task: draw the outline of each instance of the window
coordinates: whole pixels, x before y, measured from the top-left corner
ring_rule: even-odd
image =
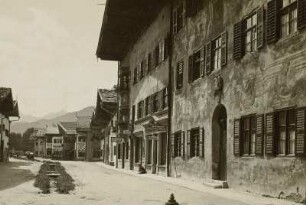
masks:
[[[136,66],[134,69],[134,74],[133,78],[134,76],[133,83],[136,84],[137,83],[138,75],[138,70]]]
[[[149,107],[150,103],[149,100],[150,102],[150,97],[147,97],[145,101],[145,116],[149,115]]]
[[[173,155],[174,157],[178,157],[181,156],[182,151],[181,149],[182,139],[181,134],[182,136],[182,132],[180,131],[181,132],[176,132],[174,135],[174,146],[173,153],[174,151]]]
[[[200,149],[198,148],[200,148],[199,144],[200,146],[200,130],[199,128],[195,128],[190,131],[190,157],[200,156]]]
[[[295,0],[282,0],[283,6],[282,4],[281,15],[281,37],[285,37],[297,31],[297,1]]]
[[[184,63],[185,62],[181,61],[177,63],[176,79],[176,89],[178,90],[182,88],[183,86],[183,73]]]
[[[278,155],[291,155],[295,154],[295,149],[296,129],[296,115],[295,110],[291,109],[292,110],[287,110],[278,112],[277,114],[278,124],[277,122],[278,144],[277,143],[278,150]]]
[[[201,67],[200,69],[201,63],[201,52],[200,50],[196,52],[195,52],[193,56],[193,73],[192,71],[193,77],[193,81],[199,78],[200,78],[200,71]]]
[[[138,109],[137,116],[138,114],[137,118],[139,119],[143,117],[144,102],[142,101],[141,100],[138,104]]]
[[[184,13],[183,4],[182,4],[177,7],[177,8],[173,10],[173,33],[175,34],[179,32],[182,28],[184,23]]]
[[[78,141],[81,142],[85,142],[86,140],[87,139],[83,136],[82,136],[78,138]]]
[[[159,108],[159,102],[158,93],[155,93],[153,96],[153,107],[152,108],[153,112],[157,112]]]
[[[153,63],[152,54],[153,53],[149,53],[148,56],[148,72],[150,72],[153,68],[152,61]]]
[[[242,118],[242,122],[243,128],[242,126],[243,132],[242,130],[243,140],[243,155],[255,155],[256,141],[256,117],[254,116],[250,117],[246,117]]]
[[[246,30],[245,39],[246,51],[248,52],[252,52],[257,50],[257,13],[255,13],[251,15],[246,19]]]
[[[143,60],[140,65],[140,75],[139,73],[140,77],[139,80],[141,80],[144,76],[144,68],[145,64],[144,60]]]
[[[168,88],[167,87],[163,89],[162,92],[162,109],[164,109],[168,107]]]
[[[221,36],[218,37],[218,38],[213,41],[213,70],[217,70],[221,68]]]
[[[157,66],[159,63],[160,58],[159,57],[159,45],[157,45],[154,50],[155,55],[153,56],[155,57],[154,62],[155,67],[157,67]]]

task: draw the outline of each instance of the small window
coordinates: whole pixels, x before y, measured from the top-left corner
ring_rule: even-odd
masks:
[[[246,51],[249,52],[253,52],[257,50],[257,13],[255,13],[251,15],[246,19],[246,30],[245,39]]]
[[[218,37],[218,38],[213,41],[213,60],[212,58],[213,62],[213,70],[217,70],[221,68],[221,36]]]
[[[242,126],[243,144],[243,155],[255,155],[256,141],[256,117],[254,116],[250,116],[252,117],[246,117],[242,118]]]
[[[181,151],[182,153],[181,149],[182,137],[181,138],[182,133],[180,130],[178,133],[177,131],[174,135],[174,147],[173,151],[174,151],[173,155],[174,157],[178,157],[181,156]]]
[[[182,88],[183,86],[183,75],[184,63],[185,62],[181,61],[177,63],[176,78],[176,89],[178,90]]]
[[[179,32],[183,27],[184,21],[184,13],[183,4],[181,4],[181,5],[177,7],[177,8],[173,10],[173,33],[175,34]]]
[[[201,52],[200,50],[196,52],[195,52],[193,56],[193,81],[199,78],[200,78],[201,68]]]
[[[285,37],[293,33],[297,32],[297,1],[295,0],[283,0],[283,5],[281,11],[281,37]]]
[[[136,84],[137,82],[138,74],[138,70],[136,66],[134,69],[134,76],[133,83]]]
[[[200,130],[199,128],[195,128],[190,131],[190,157],[200,156]]]

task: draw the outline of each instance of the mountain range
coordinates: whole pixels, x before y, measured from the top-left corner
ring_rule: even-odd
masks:
[[[29,128],[43,128],[47,126],[56,126],[58,122],[61,122],[76,121],[77,116],[92,116],[93,110],[94,112],[94,108],[93,106],[89,106],[87,107],[82,109],[78,111],[73,112],[69,112],[61,111],[55,113],[51,113],[40,118],[29,115],[22,115],[21,113],[21,120],[17,122],[13,122],[11,125],[11,132],[19,133],[23,133]]]

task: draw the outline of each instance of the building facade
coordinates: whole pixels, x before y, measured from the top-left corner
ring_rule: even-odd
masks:
[[[171,1],[154,1],[138,2],[133,6],[120,2],[126,9],[124,13],[117,10],[118,4],[107,1],[108,12],[116,11],[117,16],[106,16],[108,20],[103,22],[96,56],[102,59],[119,61],[118,84],[125,81],[122,73],[126,73],[129,88],[127,93],[130,121],[127,130],[131,131],[125,142],[132,145],[129,154],[132,169],[140,165],[144,166],[148,172],[163,173],[163,163],[169,176],[195,180],[224,187],[228,186],[275,196],[305,193],[306,149],[305,131],[306,45],[306,2],[302,0],[262,0],[258,1],[214,0],[205,1],[201,0],[175,0]],[[162,106],[166,95],[170,110]],[[118,116],[120,121],[120,104],[123,99],[120,93]],[[167,157],[159,158],[162,154],[165,148]],[[139,19],[136,26],[133,19]],[[122,130],[119,125],[118,134]]]
[[[58,125],[58,130],[60,135],[63,136],[63,159],[68,160],[74,160],[76,156],[76,138],[77,134],[76,127],[77,129],[77,124],[74,120],[74,122],[59,122]]]
[[[9,159],[9,142],[10,130],[11,122],[14,121],[10,118],[15,118],[19,119],[19,113],[18,104],[17,102],[13,100],[13,96],[11,88],[8,88],[0,87],[0,162],[7,162]]]

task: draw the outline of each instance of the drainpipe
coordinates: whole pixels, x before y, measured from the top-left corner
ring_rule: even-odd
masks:
[[[173,34],[173,28],[172,30],[173,18],[172,12],[173,8],[173,0],[171,0],[170,7],[170,26],[169,43],[168,48],[169,56],[168,54],[169,66],[169,71],[168,78],[169,76],[169,81],[168,90],[169,88],[168,97],[168,126],[167,145],[167,175],[169,178],[171,174],[170,171],[170,165],[171,155],[170,157],[171,149],[171,135],[172,129],[171,124],[172,126],[172,113],[173,97],[172,93],[173,89],[172,68],[173,46],[173,38],[172,40]]]

